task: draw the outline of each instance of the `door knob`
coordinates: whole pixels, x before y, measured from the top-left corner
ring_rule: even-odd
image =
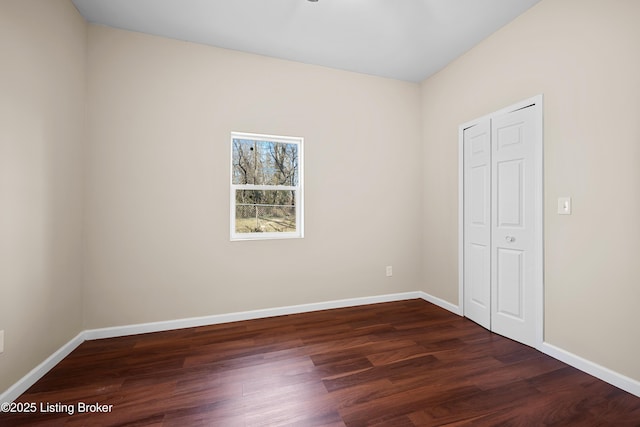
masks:
[[[506,241],[510,243],[513,243],[515,241],[515,237],[511,236],[506,236]]]

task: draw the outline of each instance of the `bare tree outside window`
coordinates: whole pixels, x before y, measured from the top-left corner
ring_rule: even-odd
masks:
[[[302,237],[300,216],[301,212],[301,157],[302,139],[289,137],[271,137],[264,135],[256,135],[233,133],[232,138],[232,167],[231,171],[233,216],[232,238],[259,238]],[[281,233],[284,235],[278,236],[272,233]]]

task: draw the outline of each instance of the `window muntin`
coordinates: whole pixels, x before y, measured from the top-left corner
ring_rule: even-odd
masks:
[[[294,238],[303,237],[302,159],[302,138],[252,134],[233,132],[231,136],[231,240]]]

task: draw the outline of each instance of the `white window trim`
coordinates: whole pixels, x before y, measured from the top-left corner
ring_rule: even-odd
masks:
[[[303,151],[304,143],[304,138],[300,137],[284,136],[239,132],[232,131],[230,139],[230,233],[230,241],[262,240],[285,239],[295,239],[304,237],[304,186],[303,182],[304,178],[304,155]],[[267,185],[233,184],[233,139],[247,139],[264,140],[298,145],[298,181],[297,186]],[[237,233],[235,230],[235,220],[236,210],[235,197],[236,191],[241,189],[264,190],[294,190],[296,193],[296,232],[272,232],[250,233]]]

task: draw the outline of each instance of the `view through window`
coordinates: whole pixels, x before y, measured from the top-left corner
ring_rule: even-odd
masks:
[[[275,136],[232,132],[231,140],[231,240],[283,238],[298,238],[303,236],[302,223],[302,138],[296,137]]]

